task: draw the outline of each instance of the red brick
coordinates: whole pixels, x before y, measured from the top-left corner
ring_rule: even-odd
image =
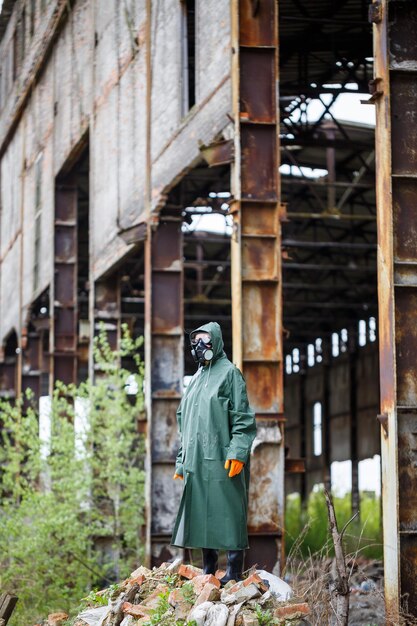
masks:
[[[68,614],[67,614],[63,612],[57,612],[48,615],[48,626],[61,626],[68,618]]]
[[[202,575],[202,570],[191,565],[187,565],[183,564],[179,567],[178,572],[178,574],[190,580],[196,577],[197,576]]]
[[[254,573],[242,582],[245,587],[253,583],[258,587],[264,592],[268,590],[268,587],[263,581],[257,573]]]
[[[195,603],[194,606],[198,606],[204,602],[217,602],[220,598],[220,592],[219,587],[214,584],[210,583],[206,583],[204,586]]]
[[[197,595],[201,592],[204,586],[208,583],[215,585],[218,588],[220,588],[220,581],[214,576],[210,574],[205,575],[203,574],[197,576],[192,579],[192,583],[194,590]]]
[[[152,608],[156,608],[159,602],[160,598],[160,594],[165,594],[169,589],[167,585],[162,584],[158,584],[158,585],[154,591],[144,600],[142,604],[145,606]]]
[[[217,570],[215,573],[215,577],[219,579],[219,580],[225,576],[226,575],[226,571],[224,570]]]
[[[123,602],[122,609],[123,613],[136,617],[140,618],[144,617],[149,616],[150,609],[142,606],[143,605],[134,605],[129,602]]]
[[[298,604],[290,604],[283,606],[278,607],[275,609],[274,616],[280,618],[291,619],[300,618],[304,616],[309,614],[309,607],[307,603],[300,603]]]
[[[181,588],[176,588],[171,591],[168,600],[169,604],[174,607],[180,602],[184,600],[184,595]]]
[[[141,586],[145,580],[145,576],[142,574],[134,578],[129,579],[128,581],[130,585],[135,584],[139,584],[137,585]]]

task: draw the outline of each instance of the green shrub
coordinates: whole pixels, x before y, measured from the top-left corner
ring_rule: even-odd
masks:
[[[296,493],[287,496],[286,503],[285,525],[286,533],[286,553],[288,554],[295,549],[304,557],[320,552],[328,543],[329,536],[328,527],[327,508],[322,490],[314,490],[309,496],[306,509],[302,508],[300,495]],[[382,558],[382,537],[380,513],[380,498],[364,493],[360,493],[360,522],[354,520],[349,526],[345,535],[345,549],[347,554],[357,552],[369,558]],[[342,497],[333,497],[339,530],[341,530],[351,517],[351,495],[349,493]]]
[[[39,441],[38,409],[32,402],[31,394],[13,403],[0,399],[0,589],[18,595],[19,601],[9,626],[27,626],[51,612],[60,610],[69,611],[94,585],[103,586],[126,575],[141,561],[144,552],[139,532],[144,519],[144,441],[137,431],[137,419],[143,408],[143,365],[139,356],[142,339],[132,340],[124,327],[120,350],[111,351],[103,328],[94,342],[94,356],[97,381],[66,386],[57,381],[49,410],[50,434],[48,442]],[[129,355],[134,360],[136,370],[133,374],[139,390],[134,403],[126,395],[126,380],[132,373],[120,367],[121,359]],[[80,407],[85,411],[80,428],[74,429],[74,420],[80,425]]]

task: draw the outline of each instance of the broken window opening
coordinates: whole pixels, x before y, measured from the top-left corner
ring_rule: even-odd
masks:
[[[367,342],[367,325],[365,320],[361,320],[359,321],[358,330],[359,330],[358,335],[358,341],[360,346],[365,346]]]
[[[182,10],[182,26],[181,30],[182,44],[182,115],[184,116],[196,104],[196,41],[195,0],[182,0],[181,6]]]
[[[322,406],[321,402],[316,402],[313,406],[313,452],[314,456],[320,456],[322,453]]]

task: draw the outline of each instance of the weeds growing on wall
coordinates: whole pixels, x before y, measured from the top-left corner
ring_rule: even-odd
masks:
[[[39,411],[30,392],[23,398],[14,402],[0,401],[0,589],[18,595],[19,601],[10,626],[26,626],[51,612],[68,609],[94,586],[100,587],[122,578],[140,562],[143,552],[141,536],[144,506],[144,443],[137,430],[138,419],[143,412],[143,366],[140,355],[142,339],[132,340],[125,326],[119,349],[112,352],[103,327],[94,341],[96,380],[67,386],[57,381],[51,400],[45,404],[41,418],[43,434],[39,438]],[[135,372],[128,371],[119,365],[127,358],[135,364]],[[127,380],[137,393],[129,396],[126,392]]]

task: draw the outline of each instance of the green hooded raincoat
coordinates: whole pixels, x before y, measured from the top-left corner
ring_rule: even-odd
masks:
[[[238,550],[248,548],[247,520],[249,476],[249,462],[251,446],[256,434],[256,424],[254,414],[248,403],[245,381],[241,373],[228,359],[224,351],[221,330],[218,323],[211,322],[191,332],[191,336],[197,332],[206,332],[210,334],[214,357],[209,365],[200,367],[189,383],[177,412],[181,443],[176,462],[176,473],[184,476],[184,488],[172,539],[172,545],[180,547]],[[230,479],[224,465],[227,459],[236,459],[245,463],[244,469],[236,476]]]

